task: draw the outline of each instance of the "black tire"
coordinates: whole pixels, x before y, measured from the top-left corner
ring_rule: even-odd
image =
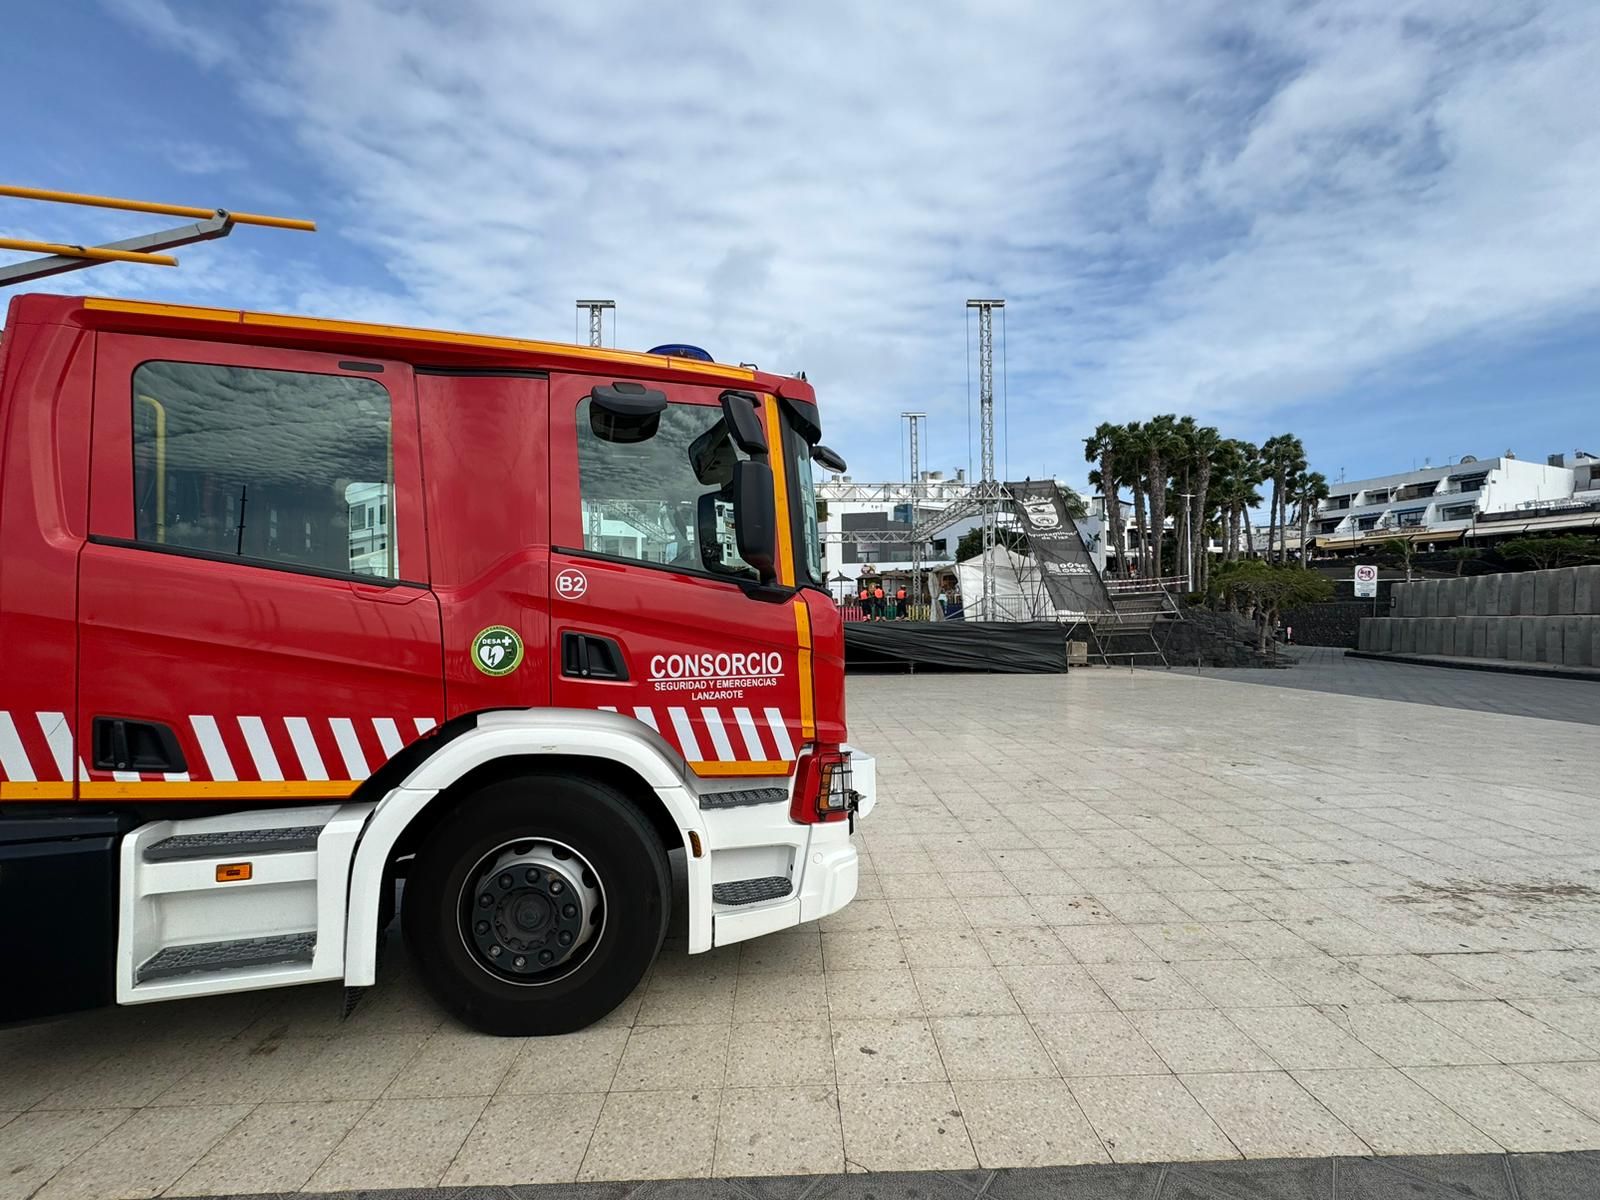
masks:
[[[666,852],[646,818],[625,794],[596,780],[532,773],[488,784],[462,801],[430,831],[416,856],[403,898],[401,917],[405,938],[426,983],[450,1012],[477,1029],[500,1036],[552,1035],[580,1030],[606,1015],[633,991],[653,962],[665,937],[670,909],[670,873]],[[554,979],[534,985],[511,982],[486,967],[462,930],[461,904],[468,878],[497,847],[524,839],[549,839],[567,845],[591,865],[604,891],[603,919],[580,961]]]

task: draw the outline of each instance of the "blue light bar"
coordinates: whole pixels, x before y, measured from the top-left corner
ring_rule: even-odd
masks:
[[[649,350],[648,354],[680,357],[707,362],[714,362],[712,356],[702,348],[688,344],[676,343],[657,345]]]

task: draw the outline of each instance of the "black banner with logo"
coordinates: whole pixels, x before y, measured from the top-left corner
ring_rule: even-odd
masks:
[[[1104,612],[1112,607],[1102,578],[1074,522],[1069,515],[1059,488],[1051,481],[1005,484],[1013,511],[1028,539],[1031,556],[1040,573],[1052,605],[1059,612]]]

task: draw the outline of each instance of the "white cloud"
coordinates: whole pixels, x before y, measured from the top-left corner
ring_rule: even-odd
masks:
[[[723,1],[685,10],[648,3],[562,6],[346,0],[281,9],[244,55],[221,28],[180,21],[166,4],[117,0],[115,6],[153,37],[235,77],[248,100],[286,125],[335,200],[318,237],[347,237],[376,253],[390,278],[341,286],[311,275],[272,283],[287,300],[374,316],[567,338],[576,296],[614,296],[624,342],[702,341],[722,358],[808,372],[829,403],[830,439],[882,474],[897,463],[887,446],[902,407],[927,408],[938,465],[965,454],[964,299],[977,293],[1007,296],[1014,458],[1072,469],[1092,422],[1178,409],[1250,423],[1463,336],[1490,343],[1600,307],[1600,72],[1600,9],[1587,5],[1348,0],[1278,9],[1220,4],[1079,6],[1053,3],[753,6]]]
[[[165,0],[101,0],[105,5],[117,15],[157,42],[186,55],[208,69],[234,61],[236,51],[231,39],[195,22],[202,14],[192,7],[186,20]]]
[[[239,151],[198,141],[180,139],[159,143],[157,147],[162,156],[175,170],[188,175],[211,175],[236,173],[245,169],[249,162]]]

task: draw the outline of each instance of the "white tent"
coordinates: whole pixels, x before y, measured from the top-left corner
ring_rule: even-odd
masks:
[[[984,613],[983,586],[983,562],[980,555],[959,563],[955,567],[965,620],[1018,621],[1051,621],[1064,616],[1053,607],[1036,564],[1030,555],[1013,552],[1000,543],[995,546],[994,572],[995,592],[994,613]]]

